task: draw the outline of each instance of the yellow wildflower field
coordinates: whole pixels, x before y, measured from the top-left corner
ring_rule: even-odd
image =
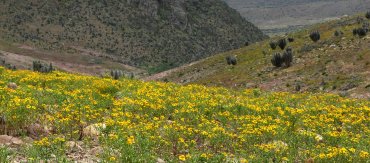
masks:
[[[0,67],[0,112],[4,122],[1,134],[10,134],[14,136],[25,137],[29,134],[26,129],[30,125],[36,123],[50,128],[50,133],[36,137],[30,145],[21,146],[16,152],[5,146],[0,149],[0,160],[10,161],[20,155],[29,161],[42,160],[72,161],[68,154],[67,141],[78,141],[97,145],[104,149],[96,157],[105,162],[155,162],[159,161],[174,162],[309,162],[365,162],[370,159],[370,102],[366,100],[348,99],[330,94],[313,94],[309,93],[295,94],[280,92],[264,92],[257,90],[232,91],[224,88],[195,85],[182,86],[171,83],[149,82],[127,79],[116,80],[58,72],[43,74],[30,71],[11,71]],[[91,125],[100,126],[97,137],[83,135],[83,129]],[[12,81],[19,87],[15,89],[7,87]]]

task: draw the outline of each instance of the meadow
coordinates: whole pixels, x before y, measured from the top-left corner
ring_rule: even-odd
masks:
[[[235,91],[219,87],[207,87],[199,85],[190,85],[182,86],[172,83],[150,82],[128,79],[113,80],[107,77],[103,78],[65,73],[57,71],[45,74],[25,70],[11,71],[0,67],[0,111],[2,119],[0,134],[7,134],[24,139],[30,136],[27,127],[37,124],[43,126],[48,131],[35,136],[27,143],[16,147],[4,145],[0,148],[0,162],[10,162],[14,160],[21,159],[31,162],[37,162],[41,160],[52,160],[56,162],[80,161],[78,157],[72,157],[77,150],[70,149],[78,146],[70,146],[71,142],[77,142],[82,150],[88,151],[95,147],[101,148],[100,152],[88,157],[95,161],[112,162],[268,162],[369,162],[370,156],[370,101],[364,100],[343,98],[337,95],[318,93],[303,93],[297,94],[282,92],[266,92],[256,89]],[[85,128],[95,126],[98,130],[96,135],[83,133]],[[12,82],[16,83],[18,88],[11,88],[7,85]]]

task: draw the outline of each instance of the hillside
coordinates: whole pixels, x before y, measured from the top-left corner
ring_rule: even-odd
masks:
[[[319,24],[284,36],[284,38],[293,37],[295,41],[287,45],[293,49],[293,65],[288,68],[275,68],[271,63],[272,54],[283,51],[279,50],[272,50],[268,44],[272,41],[276,41],[282,37],[276,37],[236,50],[224,53],[204,59],[200,61],[146,78],[148,80],[156,80],[169,81],[186,84],[191,83],[203,84],[210,86],[224,86],[230,88],[240,89],[249,88],[260,88],[264,90],[275,91],[287,91],[292,92],[296,91],[296,85],[302,88],[298,91],[322,92],[328,92],[337,93],[354,97],[366,98],[370,97],[368,92],[370,88],[370,66],[369,62],[370,58],[370,37],[368,36],[361,38],[352,34],[353,29],[360,27],[364,24],[368,24],[369,20],[359,19],[357,15]],[[309,38],[309,34],[317,29],[321,34],[321,39],[316,44]],[[235,66],[231,66],[227,65],[225,57],[235,55],[239,63]],[[344,32],[344,34],[339,36],[333,36],[336,30]],[[358,16],[364,18],[363,14]]]
[[[242,47],[247,42],[253,42],[261,40],[265,37],[259,29],[244,19],[233,9],[220,0],[209,1],[197,0],[186,1],[180,0],[140,0],[120,1],[116,0],[108,1],[74,1],[42,0],[20,1],[0,1],[0,39],[9,44],[15,43],[28,47],[42,51],[41,56],[45,53],[51,53],[56,55],[45,58],[54,61],[67,52],[72,63],[75,58],[80,58],[79,53],[85,53],[91,57],[99,58],[151,72],[156,72],[168,69],[218,53]]]
[[[27,71],[10,71],[0,67],[0,103],[1,123],[0,134],[0,162],[147,162],[258,162],[365,162],[370,159],[369,150],[370,118],[370,102],[366,100],[347,99],[334,95],[305,93],[301,94],[279,93],[268,93],[256,89],[252,90],[234,91],[223,88],[208,87],[197,85],[182,86],[172,83],[146,82],[125,79],[117,80],[55,72],[44,74]]]
[[[335,19],[344,15],[352,15],[361,12],[366,12],[370,7],[370,0],[350,0],[352,1],[344,0],[247,0],[249,1],[241,0],[223,0],[238,11],[248,20],[255,24],[267,34],[277,34],[275,33],[283,34],[290,31],[295,31],[300,29],[305,26],[323,22],[331,19]]]

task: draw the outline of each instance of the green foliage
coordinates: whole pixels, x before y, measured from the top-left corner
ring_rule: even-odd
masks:
[[[368,11],[365,15],[366,18],[369,19],[370,19],[370,11]]]
[[[33,63],[32,67],[33,71],[44,73],[49,73],[53,71],[54,71],[54,67],[53,67],[52,63],[47,64],[40,61],[33,61]]]
[[[290,67],[293,60],[293,53],[291,49],[292,48],[288,48],[283,54],[282,56],[280,53],[277,53],[273,54],[273,56],[271,60],[272,65],[276,67],[281,67],[284,63],[286,67]]]
[[[10,70],[14,70],[13,71],[17,70],[16,66],[10,63],[7,63],[5,59],[0,59],[0,66],[2,66]]]
[[[235,56],[227,56],[226,59],[228,65],[236,65],[237,64],[237,60]]]
[[[111,70],[110,74],[113,79],[117,80],[121,78],[122,77],[124,77],[124,74],[122,70]]]
[[[287,45],[287,42],[285,38],[281,39],[278,41],[278,45],[282,51],[283,50],[284,50]]]
[[[321,36],[319,32],[320,31],[315,31],[313,32],[309,35],[309,36],[313,42],[315,42],[319,41]]]
[[[283,59],[280,53],[275,53],[273,56],[272,60],[271,58],[271,63],[276,67],[281,67],[283,63]]]
[[[11,156],[13,153],[14,155],[14,152],[8,149],[10,148],[6,147],[2,146],[4,147],[0,147],[0,162],[7,163],[7,162],[11,162],[12,157]]]
[[[275,50],[277,46],[277,42],[273,41],[272,40],[269,44],[271,49],[274,50]]]
[[[336,30],[334,33],[334,36],[338,37],[343,35],[344,33],[341,31],[340,30]]]
[[[353,35],[355,36],[359,36],[360,38],[366,36],[368,31],[368,30],[364,28],[355,28],[357,29],[353,29]]]
[[[282,58],[283,61],[286,67],[290,67],[293,60],[293,53],[290,49],[288,52],[288,50],[284,52]]]

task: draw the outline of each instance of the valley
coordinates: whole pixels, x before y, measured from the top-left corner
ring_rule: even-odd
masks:
[[[226,2],[232,7],[239,11],[243,17],[255,24],[264,31],[268,35],[284,34],[291,31],[295,31],[306,26],[326,21],[340,18],[346,15],[352,15],[361,12],[366,12],[370,7],[370,0],[350,0],[352,1],[344,0],[253,0],[249,1],[241,0],[223,0]]]

